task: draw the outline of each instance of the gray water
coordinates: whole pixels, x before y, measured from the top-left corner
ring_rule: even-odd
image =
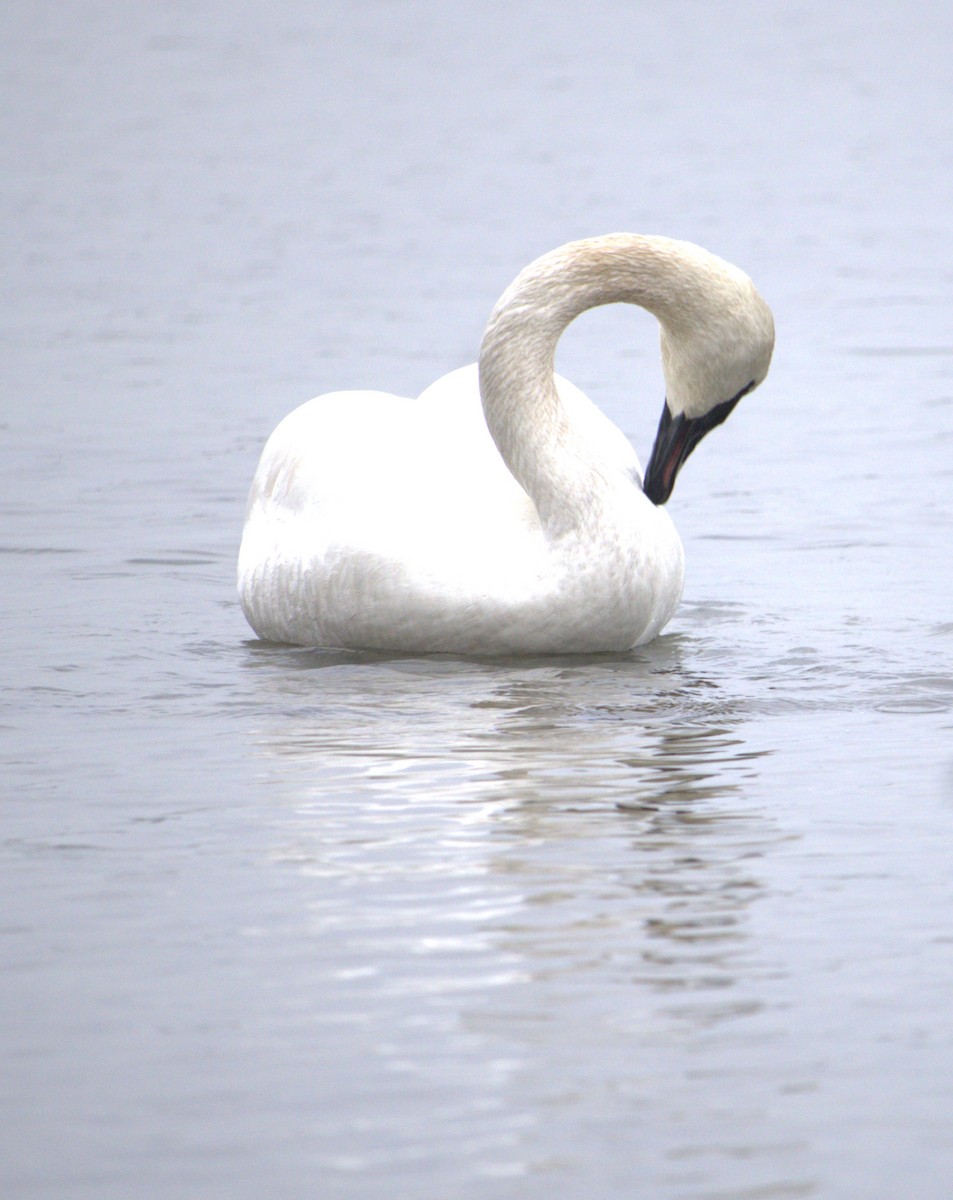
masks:
[[[343,1198],[770,1200],[793,1197],[946,1200],[953,1188],[953,345],[949,315],[953,268],[953,8],[943,2],[529,3],[54,2],[10,0],[2,16],[4,258],[2,320],[3,778],[0,883],[0,1194],[20,1200]],[[629,656],[490,662],[277,649],[254,641],[235,602],[233,573],[247,487],[264,438],[289,409],[323,389],[372,386],[410,395],[475,355],[487,310],[521,265],[560,242],[620,228],[694,239],[748,269],[776,310],[779,346],[770,378],[689,461],[670,505],[689,557],[685,603],[664,637]],[[645,460],[663,399],[654,328],[644,313],[603,309],[570,329],[558,364],[627,431]]]

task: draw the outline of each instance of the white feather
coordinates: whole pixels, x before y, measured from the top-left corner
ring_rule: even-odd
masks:
[[[572,243],[532,263],[506,291],[491,315],[478,364],[446,374],[414,401],[377,392],[335,392],[310,401],[284,418],[267,442],[252,484],[239,559],[239,592],[246,617],[261,638],[306,645],[484,654],[623,650],[653,638],[675,612],[683,586],[683,548],[667,513],[643,495],[638,460],[624,435],[573,385],[552,372],[556,342],[569,321],[588,307],[620,300],[642,304],[661,319],[669,395],[700,413],[702,384],[711,409],[768,370],[770,314],[744,273],[689,244],[624,234]]]

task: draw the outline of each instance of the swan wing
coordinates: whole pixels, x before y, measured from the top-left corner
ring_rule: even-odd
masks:
[[[329,554],[365,553],[437,576],[451,558],[458,574],[462,558],[476,566],[483,550],[490,559],[523,535],[539,532],[539,522],[531,501],[509,473],[488,433],[480,405],[476,366],[445,375],[415,400],[372,390],[327,393],[304,404],[283,419],[266,443],[249,494],[241,560],[246,570],[251,563],[282,558],[314,564]]]

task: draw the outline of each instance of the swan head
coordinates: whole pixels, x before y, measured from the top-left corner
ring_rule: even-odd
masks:
[[[679,470],[694,448],[710,430],[725,420],[743,396],[754,390],[767,376],[774,344],[774,324],[771,311],[745,272],[703,251],[704,258],[694,264],[692,284],[678,295],[678,303],[658,312],[661,329],[661,353],[666,386],[666,400],[643,485],[645,494],[657,505],[667,502]]]

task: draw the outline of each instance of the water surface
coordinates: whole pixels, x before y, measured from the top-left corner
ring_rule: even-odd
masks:
[[[19,1200],[392,1196],[887,1200],[946,1200],[953,1171],[953,933],[952,346],[948,217],[953,196],[949,7],[793,2],[734,6],[547,5],[190,3],[158,8],[84,2],[8,6],[2,45],[6,124],[2,523],[4,789],[0,922],[0,1186]],[[488,308],[521,265],[562,241],[619,227],[689,237],[744,265],[776,309],[779,348],[769,381],[690,459],[670,505],[689,556],[685,603],[664,637],[631,655],[485,662],[272,648],[254,642],[234,599],[233,570],[246,490],[264,437],[285,412],[317,391],[363,385],[411,394],[474,356]],[[559,367],[597,399],[647,457],[663,394],[653,326],[643,314],[608,309],[583,317],[564,339]]]

